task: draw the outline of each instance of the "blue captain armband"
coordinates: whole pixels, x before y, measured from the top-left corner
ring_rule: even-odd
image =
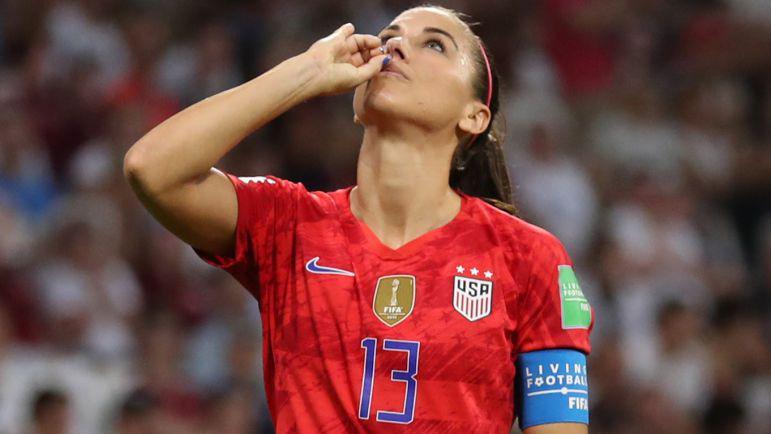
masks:
[[[552,423],[579,423],[588,424],[588,381],[585,355],[581,351],[565,349],[551,349],[520,354],[517,359],[516,394],[517,408],[520,430],[533,426]]]

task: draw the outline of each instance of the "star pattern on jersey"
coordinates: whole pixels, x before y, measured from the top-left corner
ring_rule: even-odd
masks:
[[[472,276],[480,276],[478,275],[483,274],[486,279],[492,279],[493,274],[490,270],[486,270],[482,273],[481,270],[476,267],[467,268],[462,265],[456,265],[455,269],[457,273],[462,275],[466,273],[466,270]]]

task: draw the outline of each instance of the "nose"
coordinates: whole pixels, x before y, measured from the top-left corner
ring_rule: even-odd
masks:
[[[386,54],[390,54],[394,58],[398,57],[403,61],[406,57],[406,51],[404,46],[402,37],[392,37],[387,40],[385,44],[386,50]]]

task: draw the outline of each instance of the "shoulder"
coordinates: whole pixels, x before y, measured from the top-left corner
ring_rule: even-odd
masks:
[[[494,232],[498,244],[507,249],[519,261],[547,256],[556,258],[565,256],[564,248],[560,240],[554,235],[545,229],[527,221],[518,216],[512,215],[490,204],[479,198],[469,196],[469,200],[472,202],[471,211],[472,218],[490,228]]]
[[[259,201],[270,200],[275,204],[305,209],[325,213],[335,213],[339,210],[341,199],[345,198],[350,187],[333,191],[322,191],[310,190],[301,182],[292,181],[271,175],[259,176],[239,176],[227,174],[239,194],[239,198],[243,197],[246,200],[255,200]]]

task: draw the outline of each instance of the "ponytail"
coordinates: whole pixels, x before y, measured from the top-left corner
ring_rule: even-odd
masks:
[[[457,147],[453,157],[449,182],[453,189],[458,189],[466,194],[478,197],[509,214],[516,215],[517,211],[511,200],[512,190],[502,146],[502,135],[494,126],[479,136],[469,149],[463,143]]]

